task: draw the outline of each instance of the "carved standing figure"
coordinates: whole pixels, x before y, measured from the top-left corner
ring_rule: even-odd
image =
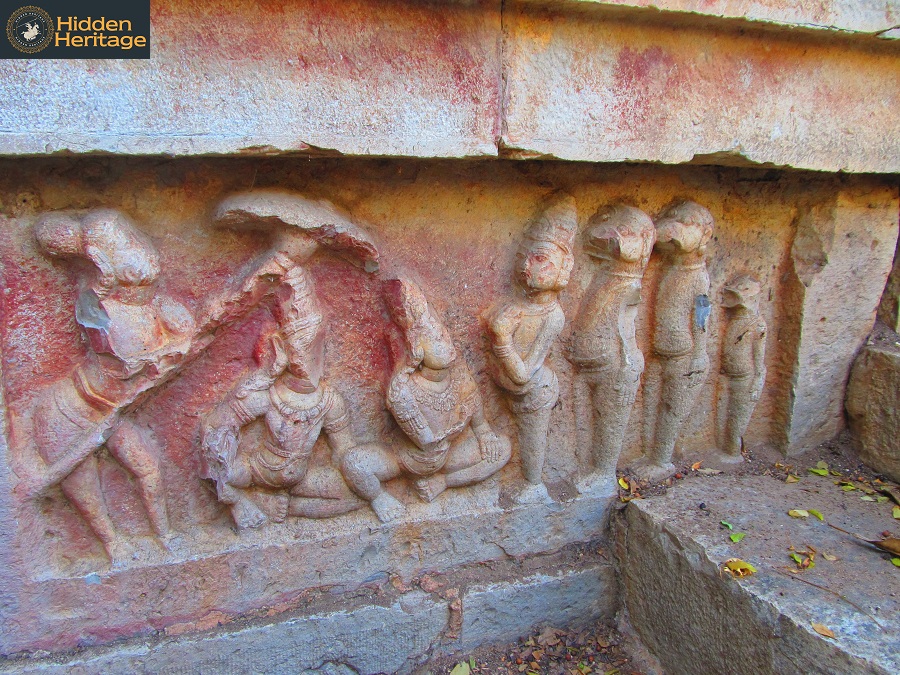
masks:
[[[364,503],[349,490],[336,469],[331,466],[308,468],[313,448],[323,430],[332,449],[332,463],[339,467],[346,452],[356,445],[349,428],[349,413],[342,396],[323,379],[325,342],[321,314],[317,306],[310,281],[302,267],[294,266],[284,276],[283,285],[288,292],[280,313],[279,332],[271,338],[276,358],[271,366],[249,375],[205,418],[202,445],[202,475],[216,483],[219,500],[229,505],[237,528],[259,527],[270,518],[253,499],[255,489],[273,492],[279,497],[279,505],[272,519],[281,522],[287,515],[315,518],[337,515],[362,507]],[[265,418],[266,439],[260,446],[243,451],[240,447],[241,428],[259,418]]]
[[[196,323],[184,305],[157,290],[156,284],[160,271],[159,256],[151,243],[122,212],[102,208],[85,213],[58,212],[41,216],[34,229],[39,244],[48,256],[87,261],[97,272],[86,269],[74,312],[91,349],[70,375],[43,393],[34,415],[34,434],[37,451],[47,467],[62,466],[48,481],[58,483],[98,537],[113,560],[126,554],[123,542],[115,530],[102,493],[95,450],[103,445],[135,479],[153,529],[161,538],[167,538],[170,530],[156,444],[149,430],[137,426],[129,417],[119,418],[120,409],[182,362],[191,345]]]
[[[496,382],[506,393],[518,427],[519,451],[527,487],[515,498],[520,504],[550,500],[542,476],[547,448],[547,440],[551,411],[559,398],[559,383],[556,375],[546,363],[548,353],[564,327],[565,317],[557,296],[568,284],[574,261],[572,246],[577,225],[577,213],[574,199],[566,194],[556,197],[526,231],[516,256],[516,275],[526,297],[513,299],[492,309],[486,317],[498,368],[494,374]]]
[[[432,501],[447,488],[467,486],[480,482],[499,471],[510,459],[511,447],[509,439],[494,433],[484,416],[480,393],[464,359],[459,356],[446,329],[434,313],[417,285],[407,280],[391,280],[385,283],[385,297],[393,319],[403,334],[405,353],[398,361],[388,387],[387,406],[405,435],[395,454],[374,446],[361,447],[348,452],[343,463],[343,473],[353,489],[371,504],[379,518],[386,522],[402,514],[405,508],[381,486],[404,472],[412,478],[417,492],[424,501]]]
[[[661,480],[674,474],[675,468],[672,459],[681,428],[694,407],[709,370],[707,347],[710,311],[709,289],[710,285],[705,258],[707,245],[713,233],[713,217],[706,208],[688,200],[667,209],[657,221],[657,248],[664,256],[662,273],[655,301],[654,352],[661,365],[660,396],[656,403],[655,432],[644,459],[634,468],[638,476],[651,480]]]
[[[656,230],[650,217],[638,208],[622,205],[601,209],[591,220],[586,236],[585,252],[601,265],[587,292],[575,322],[571,359],[589,386],[593,412],[593,466],[591,472],[578,481],[577,486],[582,493],[600,492],[614,489],[616,467],[644,368],[644,358],[636,342],[635,321],[641,298],[642,278],[656,239]]]
[[[759,312],[759,297],[761,289],[759,282],[750,276],[742,275],[730,281],[725,287],[723,293],[723,305],[729,313],[729,320],[723,342],[721,371],[726,381],[724,394],[728,403],[723,406],[725,413],[720,423],[721,462],[742,462],[742,437],[746,430],[763,388],[766,374],[765,357],[767,324]]]

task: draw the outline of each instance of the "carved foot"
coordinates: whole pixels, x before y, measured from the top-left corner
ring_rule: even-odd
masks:
[[[446,477],[442,472],[429,477],[415,481],[415,488],[418,494],[423,501],[430,502],[434,501],[446,488]]]
[[[186,553],[186,544],[184,538],[180,534],[170,531],[164,535],[160,535],[157,540],[162,547],[170,554],[179,555]]]
[[[513,499],[514,503],[523,505],[528,504],[537,504],[542,503],[547,504],[554,503],[548,492],[544,483],[526,483],[526,485]]]
[[[105,543],[105,548],[110,559],[112,569],[122,569],[130,562],[137,558],[137,552],[128,541],[120,537],[116,537],[115,539]]]
[[[239,530],[250,528],[256,528],[261,526],[267,522],[268,518],[264,512],[251,501],[245,498],[242,498],[232,505],[231,510],[232,516]]]
[[[646,480],[650,482],[659,482],[673,476],[677,470],[673,463],[657,464],[646,458],[640,461],[631,467],[632,471],[639,479]]]
[[[576,487],[580,494],[593,496],[598,495],[610,495],[615,493],[615,474],[611,475],[607,473],[593,472],[582,477],[576,481]]]
[[[382,491],[371,502],[372,507],[380,521],[384,523],[392,521],[401,517],[405,514],[406,510],[404,505],[386,491]]]
[[[704,465],[710,468],[717,468],[720,466],[733,466],[743,463],[745,460],[741,453],[734,454],[718,451],[704,461]]]

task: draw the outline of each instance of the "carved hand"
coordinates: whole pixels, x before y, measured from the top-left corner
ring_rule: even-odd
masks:
[[[492,431],[488,431],[481,434],[478,438],[482,459],[491,462],[495,462],[499,460],[502,448],[502,443],[499,437]]]

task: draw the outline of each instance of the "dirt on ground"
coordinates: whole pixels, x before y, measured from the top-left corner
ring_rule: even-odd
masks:
[[[464,657],[448,656],[434,661],[420,671],[421,675],[428,673],[434,675],[450,673],[454,675],[533,675],[537,673],[551,675],[643,675],[644,671],[632,656],[629,641],[610,624],[600,621],[582,630],[565,630],[548,626],[512,645],[480,647]]]

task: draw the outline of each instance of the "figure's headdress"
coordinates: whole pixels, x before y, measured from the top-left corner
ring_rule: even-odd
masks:
[[[299,350],[304,350],[312,344],[318,334],[323,318],[316,301],[312,285],[305,270],[299,265],[289,270],[284,277],[284,283],[290,291],[288,298],[282,303],[282,315],[280,323],[281,332],[286,340]]]
[[[556,245],[568,256],[572,256],[575,234],[577,230],[577,207],[573,197],[564,193],[556,193],[550,200],[547,206],[540,215],[526,230],[524,236],[526,240],[552,243]]]

